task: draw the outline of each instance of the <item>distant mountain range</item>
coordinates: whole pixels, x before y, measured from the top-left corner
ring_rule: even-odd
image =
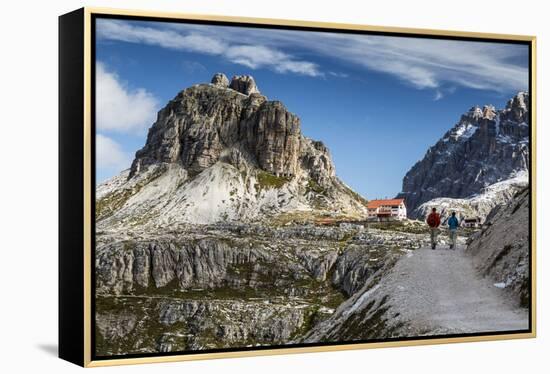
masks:
[[[157,120],[150,129],[144,147],[136,153],[130,169],[99,185],[96,191],[96,216],[99,227],[138,227],[239,221],[250,222],[286,215],[310,219],[329,215],[363,220],[366,215],[366,201],[335,176],[335,167],[328,149],[322,142],[309,139],[302,134],[299,117],[288,111],[281,101],[271,101],[261,94],[252,76],[234,76],[231,81],[220,72],[212,78],[211,83],[194,85],[182,91],[159,112]],[[463,216],[485,216],[494,206],[508,201],[517,190],[527,185],[529,161],[529,93],[521,92],[508,101],[505,109],[497,110],[494,106],[473,107],[410,169],[403,179],[403,190],[397,197],[405,198],[409,217],[421,219],[432,206],[447,211],[455,210]]]
[[[430,206],[441,206],[442,201],[433,199],[445,198],[444,203],[449,207],[461,207],[467,198],[473,201],[479,195],[491,190],[502,190],[505,185],[513,189],[526,185],[528,181],[530,120],[529,113],[529,93],[521,92],[508,101],[504,109],[498,110],[493,106],[473,107],[461,117],[457,124],[452,128],[433,146],[429,148],[423,159],[419,161],[408,171],[403,180],[403,188],[398,197],[405,198],[409,216],[413,218],[421,218]],[[473,214],[486,214],[495,204],[504,202],[501,197],[514,194],[512,190],[507,194],[489,194],[484,197],[499,196],[498,200],[485,206],[481,212],[476,208],[471,209]],[[493,189],[489,186],[513,178],[510,183],[497,185]]]

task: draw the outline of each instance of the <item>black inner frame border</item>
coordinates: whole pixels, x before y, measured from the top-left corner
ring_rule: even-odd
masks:
[[[91,12],[91,48],[90,61],[84,61],[90,64],[91,80],[91,160],[91,215],[90,219],[91,227],[91,308],[91,360],[96,361],[106,361],[116,359],[125,359],[208,354],[212,353],[260,351],[295,348],[336,346],[371,343],[394,342],[407,342],[425,340],[432,340],[436,341],[440,339],[506,335],[530,333],[533,331],[532,311],[533,305],[532,265],[533,257],[533,233],[532,186],[535,181],[532,170],[533,152],[532,146],[533,122],[532,80],[533,76],[533,49],[531,41],[462,36],[421,34],[402,32],[359,30],[353,30],[308,26],[297,26],[279,25],[226,21],[201,20],[180,18],[166,18],[154,16],[142,16],[92,13]],[[279,345],[185,351],[145,353],[103,356],[96,355],[96,323],[95,319],[96,307],[95,251],[96,247],[95,207],[96,165],[96,115],[95,110],[96,80],[96,19],[110,19],[172,23],[193,24],[215,26],[225,26],[315,32],[386,36],[443,40],[450,40],[527,45],[529,53],[528,65],[529,69],[528,80],[529,98],[529,123],[530,127],[529,140],[529,276],[529,328],[525,330],[491,331],[472,333],[407,337],[361,340],[310,343]]]

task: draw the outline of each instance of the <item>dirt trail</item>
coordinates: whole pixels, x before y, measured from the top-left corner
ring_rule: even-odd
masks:
[[[399,260],[382,286],[386,290],[378,290],[391,295],[393,310],[399,312],[404,317],[419,327],[421,326],[433,331],[464,333],[528,329],[528,310],[515,306],[506,296],[505,290],[497,288],[489,279],[481,278],[475,271],[471,257],[464,252],[464,248],[460,247],[456,250],[439,248],[435,250],[425,248],[417,250]]]

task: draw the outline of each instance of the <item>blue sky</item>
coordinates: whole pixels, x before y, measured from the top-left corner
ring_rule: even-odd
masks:
[[[401,190],[402,178],[412,165],[472,106],[490,104],[502,109],[508,99],[519,91],[528,89],[528,48],[524,45],[346,34],[301,32],[297,31],[241,28],[234,27],[99,19],[96,26],[97,182],[102,181],[129,167],[134,153],[145,144],[147,130],[155,120],[156,112],[180,91],[193,84],[209,82],[214,73],[223,72],[228,76],[248,74],[253,76],[261,92],[272,100],[279,100],[300,117],[304,135],[323,142],[329,147],[335,163],[337,176],[367,198],[392,197]]]

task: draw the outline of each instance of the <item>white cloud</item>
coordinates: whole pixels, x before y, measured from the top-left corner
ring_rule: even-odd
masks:
[[[527,46],[501,43],[477,42],[407,37],[327,33],[301,33],[299,38],[289,30],[264,30],[263,33],[255,33],[256,39],[273,46],[286,45],[315,53],[374,71],[390,74],[419,89],[436,89],[446,85],[459,86],[500,92],[506,90],[526,90],[528,85],[528,69],[526,63],[521,64],[510,61],[527,58]],[[233,37],[238,36],[235,30]],[[228,37],[226,31],[223,37]]]
[[[225,44],[214,38],[191,32],[185,35],[170,29],[162,29],[144,26],[134,26],[128,22],[112,20],[97,20],[97,36],[104,39],[117,40],[135,43],[143,43],[151,45],[156,45],[167,48],[212,54],[221,54],[226,48]]]
[[[252,69],[268,68],[281,73],[293,73],[311,76],[335,76],[329,72],[325,74],[317,62],[309,61],[300,56],[316,56],[391,75],[418,89],[440,90],[448,86],[490,90],[498,92],[526,90],[528,86],[527,46],[514,44],[375,35],[345,34],[325,32],[308,32],[285,30],[202,25],[141,22],[125,22],[113,20],[100,20],[97,27],[100,38],[145,43],[163,47],[219,56]]]
[[[135,134],[142,134],[154,122],[158,101],[153,95],[143,88],[133,89],[128,88],[126,84],[122,82],[116,73],[108,71],[106,67],[101,63],[96,63],[96,125],[99,130]]]
[[[433,100],[436,101],[438,101],[444,97],[443,93],[440,90],[436,90]]]
[[[104,172],[117,173],[130,167],[131,161],[131,155],[125,152],[117,142],[110,138],[101,134],[97,134],[96,139],[96,168]]]
[[[238,40],[228,40],[216,34],[207,33],[203,30],[209,26],[201,28],[192,26],[187,29],[170,26],[162,28],[145,26],[144,22],[132,24],[115,20],[98,20],[97,31],[98,38],[106,40],[113,40],[154,45],[170,49],[200,53],[211,55],[217,55],[231,62],[245,66],[252,69],[267,68],[280,73],[292,73],[315,77],[322,75],[315,63],[299,59],[276,48],[254,43],[241,44]]]
[[[318,76],[321,74],[318,70],[316,64],[310,62],[297,60],[288,54],[275,49],[260,45],[238,45],[230,47],[224,52],[224,56],[232,62],[246,66],[253,69],[265,67],[271,68],[280,73],[285,73],[289,72],[294,73],[311,76]]]
[[[499,92],[507,90],[526,90],[528,86],[528,67],[509,62],[515,58],[527,57],[527,46],[496,43],[459,41],[365,35],[327,34],[315,33],[299,39],[300,46],[322,54],[376,71],[392,75],[419,89],[429,88],[434,89],[446,84],[478,89],[491,90]]]
[[[216,37],[225,42],[256,43],[268,47],[283,50],[290,48],[340,61],[370,70],[389,74],[419,89],[440,89],[458,86],[499,92],[513,90],[518,91],[528,89],[527,45],[514,44],[405,37],[332,33],[328,32],[298,32],[287,30],[254,29],[254,33],[247,29],[235,27],[224,27],[223,32],[212,26],[175,24],[169,27],[173,30],[200,32],[211,37]],[[449,89],[445,93],[453,93]]]

